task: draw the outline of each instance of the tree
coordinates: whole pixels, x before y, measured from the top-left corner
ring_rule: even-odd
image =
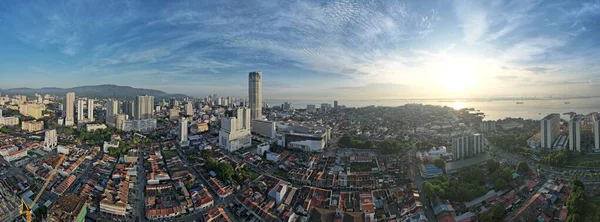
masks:
[[[569,214],[569,216],[567,218],[566,222],[579,222],[580,220],[580,215],[578,214]]]
[[[495,181],[495,186],[496,190],[502,190],[506,189],[507,185],[508,185],[507,181],[501,178],[497,178]]]
[[[35,217],[41,219],[38,221],[43,221],[42,219],[46,218],[47,216],[47,210],[46,206],[42,205],[40,206],[36,209],[34,213]]]
[[[425,181],[423,184],[423,188],[427,197],[427,198],[431,199],[435,194],[435,189],[434,185],[430,182],[429,181]]]
[[[526,173],[530,171],[528,165],[524,162],[522,161],[518,163],[517,167],[517,171],[520,173]]]
[[[433,165],[440,169],[445,170],[445,167],[446,163],[443,159],[439,158],[437,159],[435,159],[433,163],[435,164]]]
[[[487,169],[489,173],[493,173],[497,171],[500,167],[500,162],[498,160],[494,159],[489,159],[487,162]]]

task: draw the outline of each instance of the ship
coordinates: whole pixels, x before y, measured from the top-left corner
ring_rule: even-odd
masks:
[[[569,101],[565,101],[564,104],[570,104],[570,102]]]
[[[519,105],[523,104],[525,103],[521,101],[517,101],[516,104]]]

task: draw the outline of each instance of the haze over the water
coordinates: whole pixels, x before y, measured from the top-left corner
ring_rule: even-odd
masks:
[[[466,98],[511,96],[576,95],[597,95],[600,91],[599,39],[600,1],[594,1],[414,1],[335,1],[327,3],[320,1],[11,1],[0,2],[0,88],[57,86],[62,87],[99,84],[115,84],[157,89],[172,93],[183,93],[194,96],[216,93],[223,95],[242,96],[247,93],[247,75],[249,71],[262,70],[264,77],[264,97],[275,99],[335,98],[341,99],[438,98]]]

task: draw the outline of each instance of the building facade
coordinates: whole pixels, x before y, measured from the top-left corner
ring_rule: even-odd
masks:
[[[594,148],[596,149],[600,149],[600,114],[596,113],[594,114],[593,115],[593,127],[592,131],[594,138]]]
[[[84,106],[85,108],[85,101],[83,99],[79,99],[77,105],[77,122],[78,124],[87,122],[85,120]]]
[[[46,130],[44,138],[44,145],[43,149],[46,151],[51,151],[55,149],[57,145],[57,133],[56,129],[52,129],[50,130]]]
[[[137,96],[135,101],[134,112],[134,120],[150,119],[154,118],[153,111],[154,111],[153,106],[154,108],[154,96],[145,95],[143,96]]]
[[[467,136],[461,136],[452,138],[452,152],[454,160],[458,160],[467,158],[477,154],[483,153],[485,151],[484,144],[484,138],[482,134],[474,134]]]
[[[221,119],[221,129],[219,132],[219,146],[228,151],[233,152],[239,149],[251,146],[251,142],[250,117],[250,113],[249,109],[245,108],[239,108],[234,110],[234,114],[239,117],[228,117]]]
[[[251,132],[258,135],[269,138],[271,138],[271,139],[276,137],[276,123],[272,121],[269,121],[256,119],[252,121],[252,128]]]
[[[480,124],[480,131],[483,132],[491,132],[496,131],[496,121],[491,121],[491,120],[489,121],[482,121]]]
[[[44,122],[42,121],[37,121],[33,120],[31,121],[26,121],[22,122],[21,129],[28,132],[32,132],[39,131],[43,130]]]
[[[75,93],[73,92],[68,92],[65,97],[65,125],[67,126],[71,126],[75,124],[74,117],[75,97]]]
[[[569,124],[569,139],[568,137],[569,143],[569,150],[574,151],[581,151],[581,132],[582,116],[580,115],[575,115],[570,119]]]
[[[88,99],[87,104],[88,113],[87,116],[89,122],[94,122],[94,100],[92,99]]]
[[[262,115],[262,72],[250,72],[249,75],[249,106],[251,114],[251,119],[257,119],[261,117]]]
[[[178,131],[179,137],[179,142],[181,143],[185,143],[188,139],[188,123],[187,119],[183,118],[180,118],[179,123],[179,133]]]
[[[554,113],[548,115],[541,120],[541,147],[544,148],[553,148],[553,144],[554,142],[558,137],[560,133],[560,116],[558,113]]]
[[[110,126],[115,127],[116,127],[116,115],[119,114],[119,101],[115,99],[111,99],[107,102],[106,107],[106,112],[105,123]]]

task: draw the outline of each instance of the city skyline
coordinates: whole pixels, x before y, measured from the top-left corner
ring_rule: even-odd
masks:
[[[134,1],[108,4],[95,2],[41,2],[13,1],[0,4],[0,42],[7,47],[0,54],[1,88],[32,87],[71,87],[93,83],[127,85],[195,96],[211,94],[242,96],[248,92],[247,73],[253,70],[263,71],[263,96],[267,99],[329,98],[344,99],[433,98],[470,98],[500,96],[559,95],[593,95],[598,93],[600,66],[594,62],[600,53],[596,40],[599,34],[594,23],[600,16],[600,1],[512,1],[469,4],[465,1],[413,2],[385,2],[337,1],[323,4],[309,1],[285,2],[193,2],[163,3]]]

